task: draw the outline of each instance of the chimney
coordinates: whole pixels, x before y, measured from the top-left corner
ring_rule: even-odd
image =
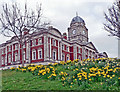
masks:
[[[67,40],[67,33],[65,33],[67,32],[63,33],[63,38]]]

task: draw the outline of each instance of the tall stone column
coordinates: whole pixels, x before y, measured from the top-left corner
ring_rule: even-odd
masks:
[[[62,42],[60,42],[60,60],[62,60]]]
[[[50,60],[51,58],[51,36],[50,38]]]
[[[7,46],[5,46],[5,55],[6,53],[5,60],[5,65],[7,65]]]
[[[47,43],[46,41],[47,49],[47,59],[49,59],[49,47],[48,40],[48,36],[46,39]]]
[[[10,63],[13,63],[13,55],[14,57],[13,52],[13,43],[12,45],[12,62]]]
[[[20,61],[20,44],[18,44],[18,61]]]
[[[58,60],[60,60],[60,56],[59,49],[60,49],[59,46],[59,39],[58,41]]]

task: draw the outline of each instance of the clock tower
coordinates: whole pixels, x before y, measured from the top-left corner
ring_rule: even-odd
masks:
[[[77,16],[73,18],[70,24],[70,27],[68,29],[68,40],[71,41],[80,43],[84,43],[83,44],[88,42],[88,30],[85,25],[85,23],[83,19],[77,15],[75,15]]]

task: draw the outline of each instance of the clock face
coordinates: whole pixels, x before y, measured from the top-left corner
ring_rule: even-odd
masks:
[[[77,33],[76,32],[76,30],[73,30],[73,34]]]

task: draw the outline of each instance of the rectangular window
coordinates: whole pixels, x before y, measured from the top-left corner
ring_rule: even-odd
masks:
[[[80,48],[78,48],[78,53],[80,53]]]
[[[4,64],[4,57],[2,55],[2,64]]]
[[[53,46],[56,46],[56,40],[53,40]]]
[[[69,47],[67,45],[67,52],[69,52]]]
[[[4,54],[4,48],[2,51],[2,54]]]
[[[36,44],[36,40],[33,40],[32,42],[32,46],[35,46]]]
[[[25,54],[25,50],[23,53],[23,60],[26,60]]]
[[[39,59],[43,58],[42,57],[42,51],[40,49],[39,54]]]
[[[33,50],[32,53],[32,60],[35,60],[36,58],[36,50]]]
[[[11,44],[9,47],[9,51],[11,51]]]
[[[62,50],[64,50],[64,45],[62,45]]]
[[[62,57],[62,61],[65,61],[65,58],[63,54]]]
[[[38,43],[39,45],[42,44],[42,39],[40,39],[42,38],[38,39]]]
[[[53,59],[56,60],[56,52],[54,50],[53,55]]]
[[[67,57],[67,60],[69,60],[69,57]]]
[[[25,44],[23,44],[23,48],[25,48]]]
[[[9,54],[8,57],[8,63],[12,62],[11,61],[11,54]]]
[[[19,49],[18,48],[18,44],[15,44],[15,50]]]
[[[16,62],[18,58],[18,54],[16,53],[15,53],[15,60]]]

